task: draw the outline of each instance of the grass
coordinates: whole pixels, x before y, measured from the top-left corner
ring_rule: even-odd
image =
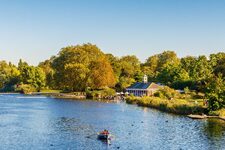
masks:
[[[127,97],[126,102],[130,104],[137,104],[138,106],[142,106],[154,108],[162,111],[171,113],[184,115],[193,114],[201,114],[206,112],[206,107],[205,107],[200,103],[195,104],[195,101],[182,99],[176,99],[170,100],[164,99],[157,97]]]
[[[45,93],[60,93],[62,91],[60,90],[56,90],[44,89],[45,90],[41,90],[40,92]]]
[[[216,111],[210,111],[209,114],[210,115],[214,116],[225,117],[225,109],[224,108]]]

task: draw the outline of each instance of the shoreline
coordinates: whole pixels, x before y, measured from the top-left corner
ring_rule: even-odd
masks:
[[[80,96],[69,93],[59,93],[45,92],[32,92],[34,93],[30,93],[26,95],[42,95],[51,97],[56,98],[72,99],[77,99],[82,100],[86,99],[86,96],[84,95]]]
[[[33,92],[35,93],[27,94],[25,95],[42,95],[57,99],[61,99],[76,100],[90,100],[104,102],[116,102],[119,100],[115,99],[117,100],[107,99],[95,99],[87,98],[87,96],[83,95],[84,96],[79,96],[69,93],[57,93],[41,92]]]
[[[219,119],[225,121],[225,115],[224,117],[220,116],[216,116],[204,115],[208,113],[206,113],[206,108],[202,106],[198,105],[191,104],[185,103],[177,104],[170,100],[163,100],[159,98],[153,97],[142,97],[144,98],[138,97],[127,97],[126,99],[126,103],[129,104],[136,105],[139,107],[143,107],[152,108],[158,110],[162,112],[169,113],[177,115],[184,116],[188,117],[192,119],[208,119],[212,118]]]
[[[21,94],[18,92],[0,92],[1,95],[5,95],[14,94]]]
[[[225,121],[225,117],[216,116],[204,115],[193,115],[191,114],[186,116],[192,119],[209,119],[213,118],[218,119]]]

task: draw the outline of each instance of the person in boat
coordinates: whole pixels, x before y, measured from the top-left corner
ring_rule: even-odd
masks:
[[[100,133],[104,135],[109,135],[109,134],[108,130],[105,129]]]

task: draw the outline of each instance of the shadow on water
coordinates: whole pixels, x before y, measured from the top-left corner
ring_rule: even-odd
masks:
[[[214,140],[222,140],[220,139],[224,138],[225,130],[225,122],[223,120],[213,119],[208,119],[204,125],[203,128],[204,132],[207,136],[209,139]]]

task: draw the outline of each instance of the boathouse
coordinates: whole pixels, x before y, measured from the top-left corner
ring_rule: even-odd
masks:
[[[153,94],[159,90],[161,86],[160,85],[153,82],[148,82],[148,78],[147,75],[144,75],[143,80],[143,82],[137,82],[132,85],[126,89],[126,92],[132,95],[137,96],[153,96]]]

